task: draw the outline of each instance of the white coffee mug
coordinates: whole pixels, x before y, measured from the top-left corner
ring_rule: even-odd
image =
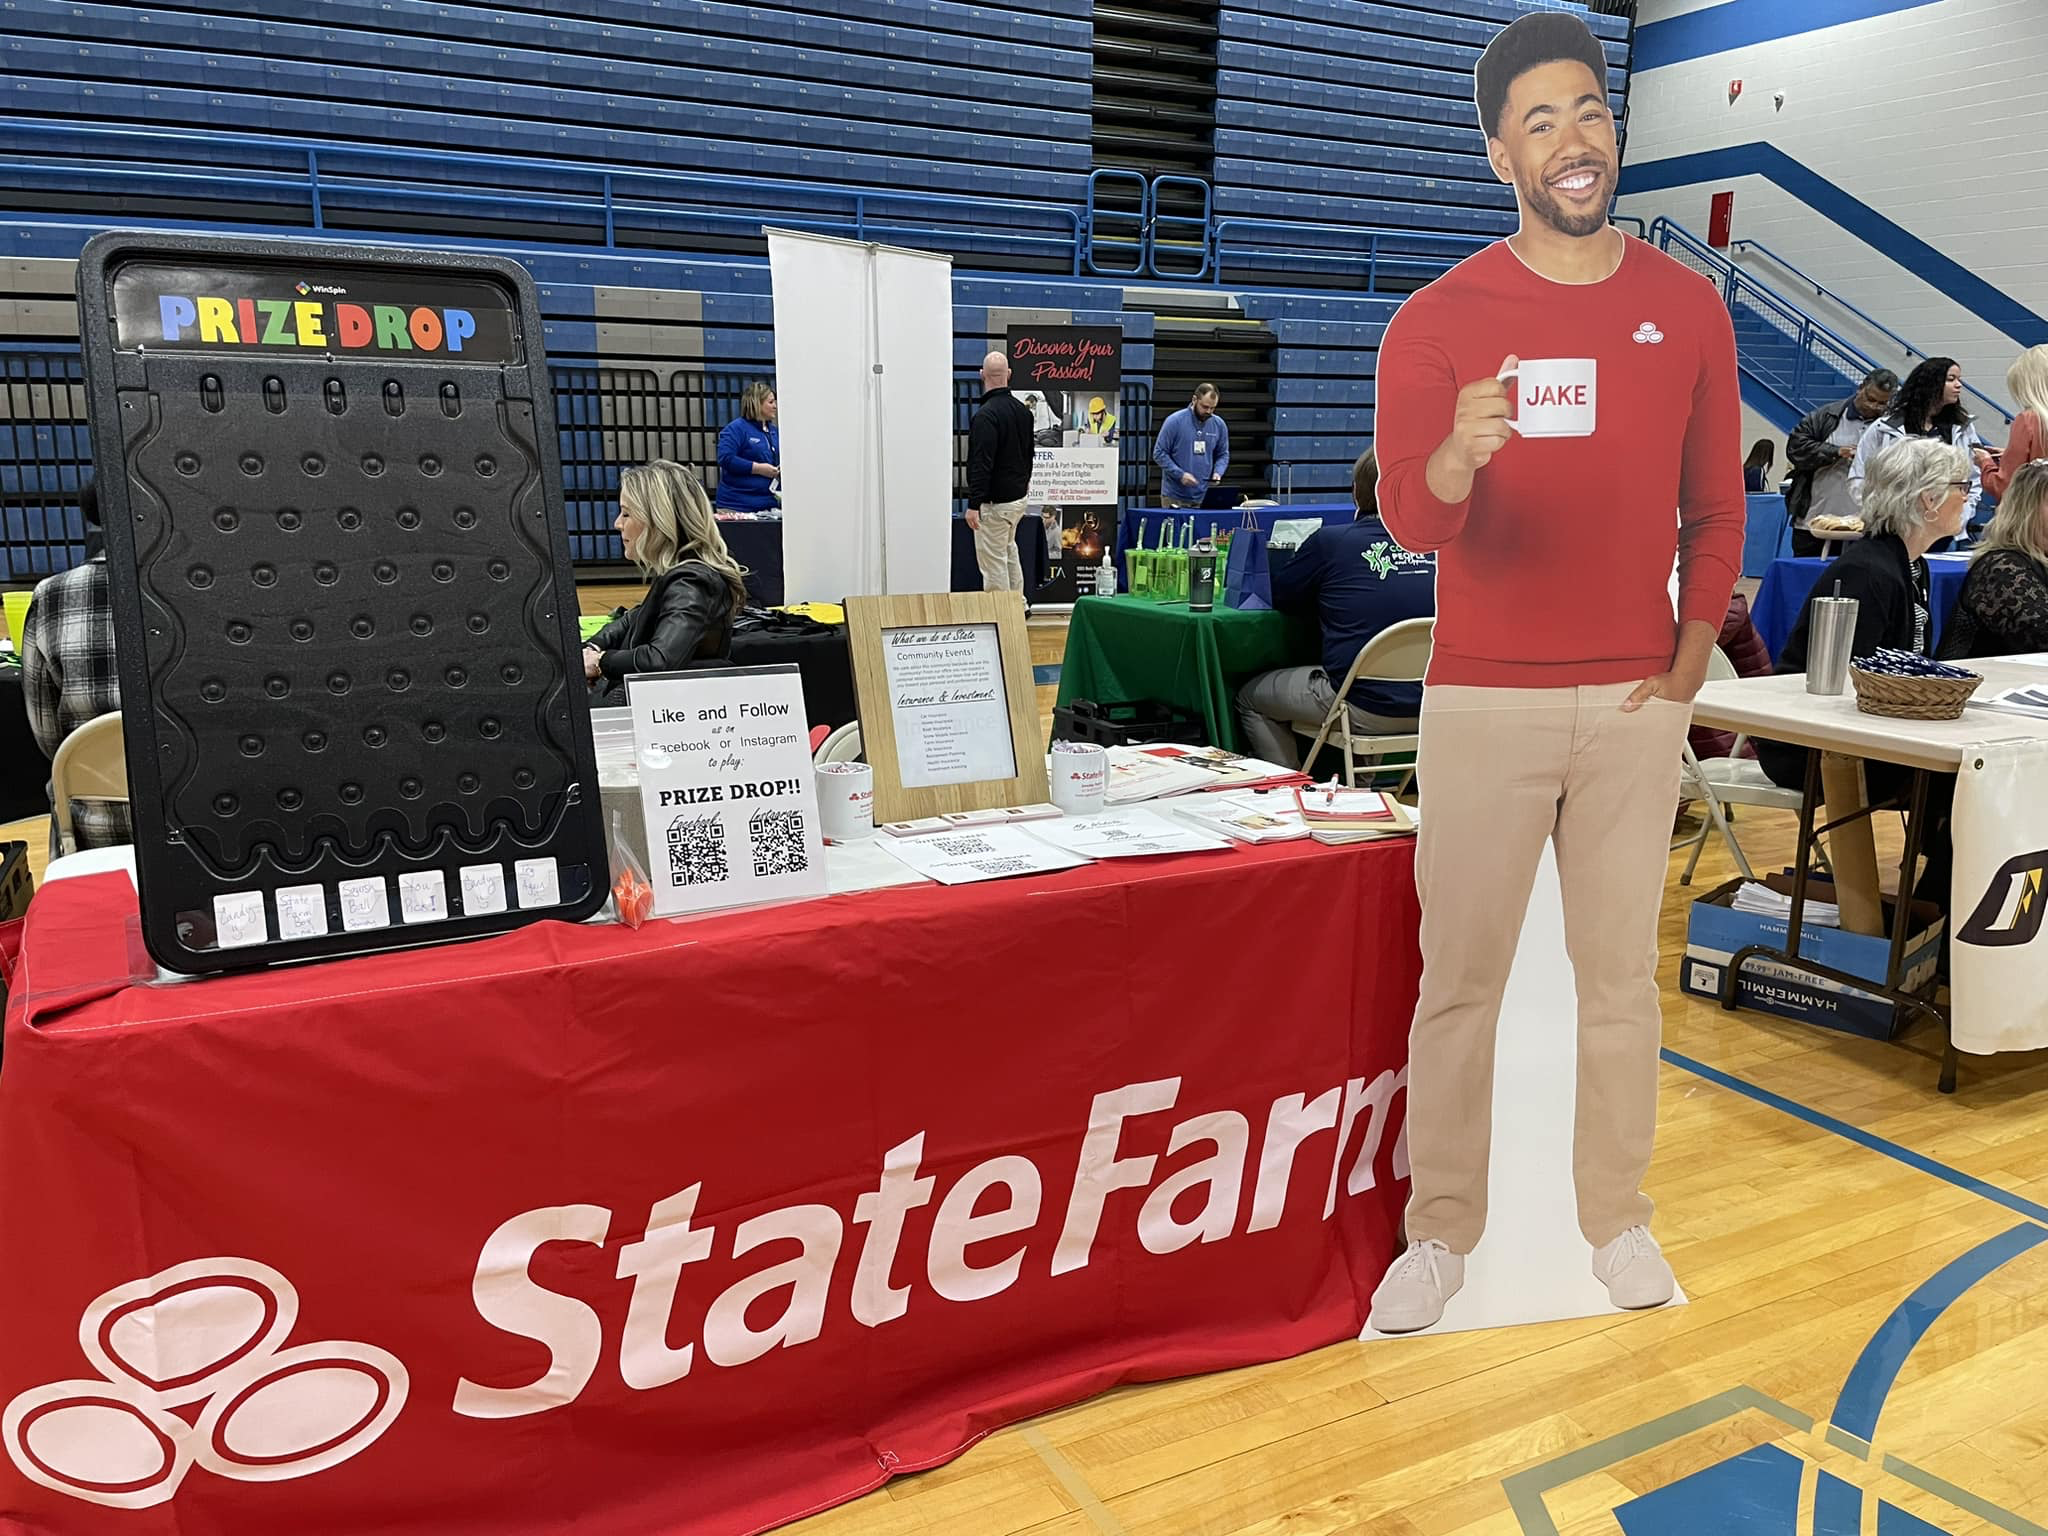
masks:
[[[1523,360],[1498,376],[1503,380],[1518,379],[1520,416],[1507,420],[1507,426],[1529,438],[1583,437],[1593,435],[1597,421],[1597,360],[1588,358]]]
[[[1107,780],[1107,752],[1097,744],[1057,741],[1046,758],[1052,803],[1068,815],[1086,815],[1100,813],[1104,808]]]
[[[815,773],[822,836],[827,843],[850,843],[874,836],[873,802],[873,774],[870,764],[850,762],[832,762],[817,765]]]

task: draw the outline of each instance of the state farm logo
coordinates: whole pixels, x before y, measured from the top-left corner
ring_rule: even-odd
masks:
[[[283,1347],[299,1316],[297,1291],[278,1271],[246,1259],[212,1258],[182,1264],[106,1292],[87,1306],[78,1330],[81,1348],[99,1377],[58,1382],[24,1391],[0,1414],[0,1433],[8,1455],[24,1475],[42,1486],[103,1506],[139,1510],[169,1501],[193,1466],[237,1481],[268,1482],[306,1477],[344,1462],[377,1440],[397,1417],[408,1395],[408,1374],[395,1356],[366,1344],[338,1341]]]

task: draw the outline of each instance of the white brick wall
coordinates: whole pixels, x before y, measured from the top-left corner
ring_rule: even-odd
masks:
[[[1639,73],[1631,85],[1629,164],[1754,142],[1769,143],[2037,313],[2048,313],[2048,5],[2040,0],[1943,0],[1933,4]],[[2021,343],[1766,179],[1751,177],[1623,198],[1620,211],[1648,219],[1665,214],[1705,236],[1711,193],[1731,185],[1735,192],[1735,235],[1769,246],[1921,349],[1957,356],[1969,383],[2010,407],[2003,375]],[[1886,363],[1899,349],[1810,293],[1802,306]],[[1643,0],[1640,25],[1705,8],[1700,0]],[[1757,259],[1753,274],[1791,297],[1797,281]],[[2002,421],[1983,422],[1987,437],[2003,438]],[[1745,91],[1732,107],[1726,93],[1735,78]],[[1773,92],[1788,95],[1783,112],[1774,110]]]

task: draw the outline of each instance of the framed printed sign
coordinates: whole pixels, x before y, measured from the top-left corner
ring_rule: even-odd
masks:
[[[851,597],[846,610],[863,746],[874,773],[876,821],[885,822],[1046,801],[1048,792],[1024,610],[1014,593],[951,593],[913,596]]]

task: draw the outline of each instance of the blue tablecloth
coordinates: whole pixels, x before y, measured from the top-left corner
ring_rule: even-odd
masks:
[[[1747,513],[1742,570],[1743,577],[1762,578],[1774,559],[1792,556],[1791,533],[1784,497],[1779,493],[1752,493],[1747,496]]]
[[[1824,558],[1781,558],[1770,563],[1751,607],[1752,620],[1775,662],[1795,626],[1804,603],[1831,562]],[[1930,601],[1936,644],[1959,598],[1969,559],[1960,555],[1930,555]]]
[[[1128,591],[1128,575],[1123,552],[1135,546],[1141,535],[1148,546],[1158,544],[1161,525],[1171,520],[1177,529],[1187,518],[1193,518],[1197,537],[1241,526],[1243,515],[1241,508],[1224,511],[1179,511],[1147,507],[1127,509],[1120,518],[1117,557],[1120,576]],[[1326,524],[1351,523],[1357,510],[1349,500],[1339,503],[1304,503],[1251,509],[1261,528],[1270,534],[1277,521],[1314,518]]]

